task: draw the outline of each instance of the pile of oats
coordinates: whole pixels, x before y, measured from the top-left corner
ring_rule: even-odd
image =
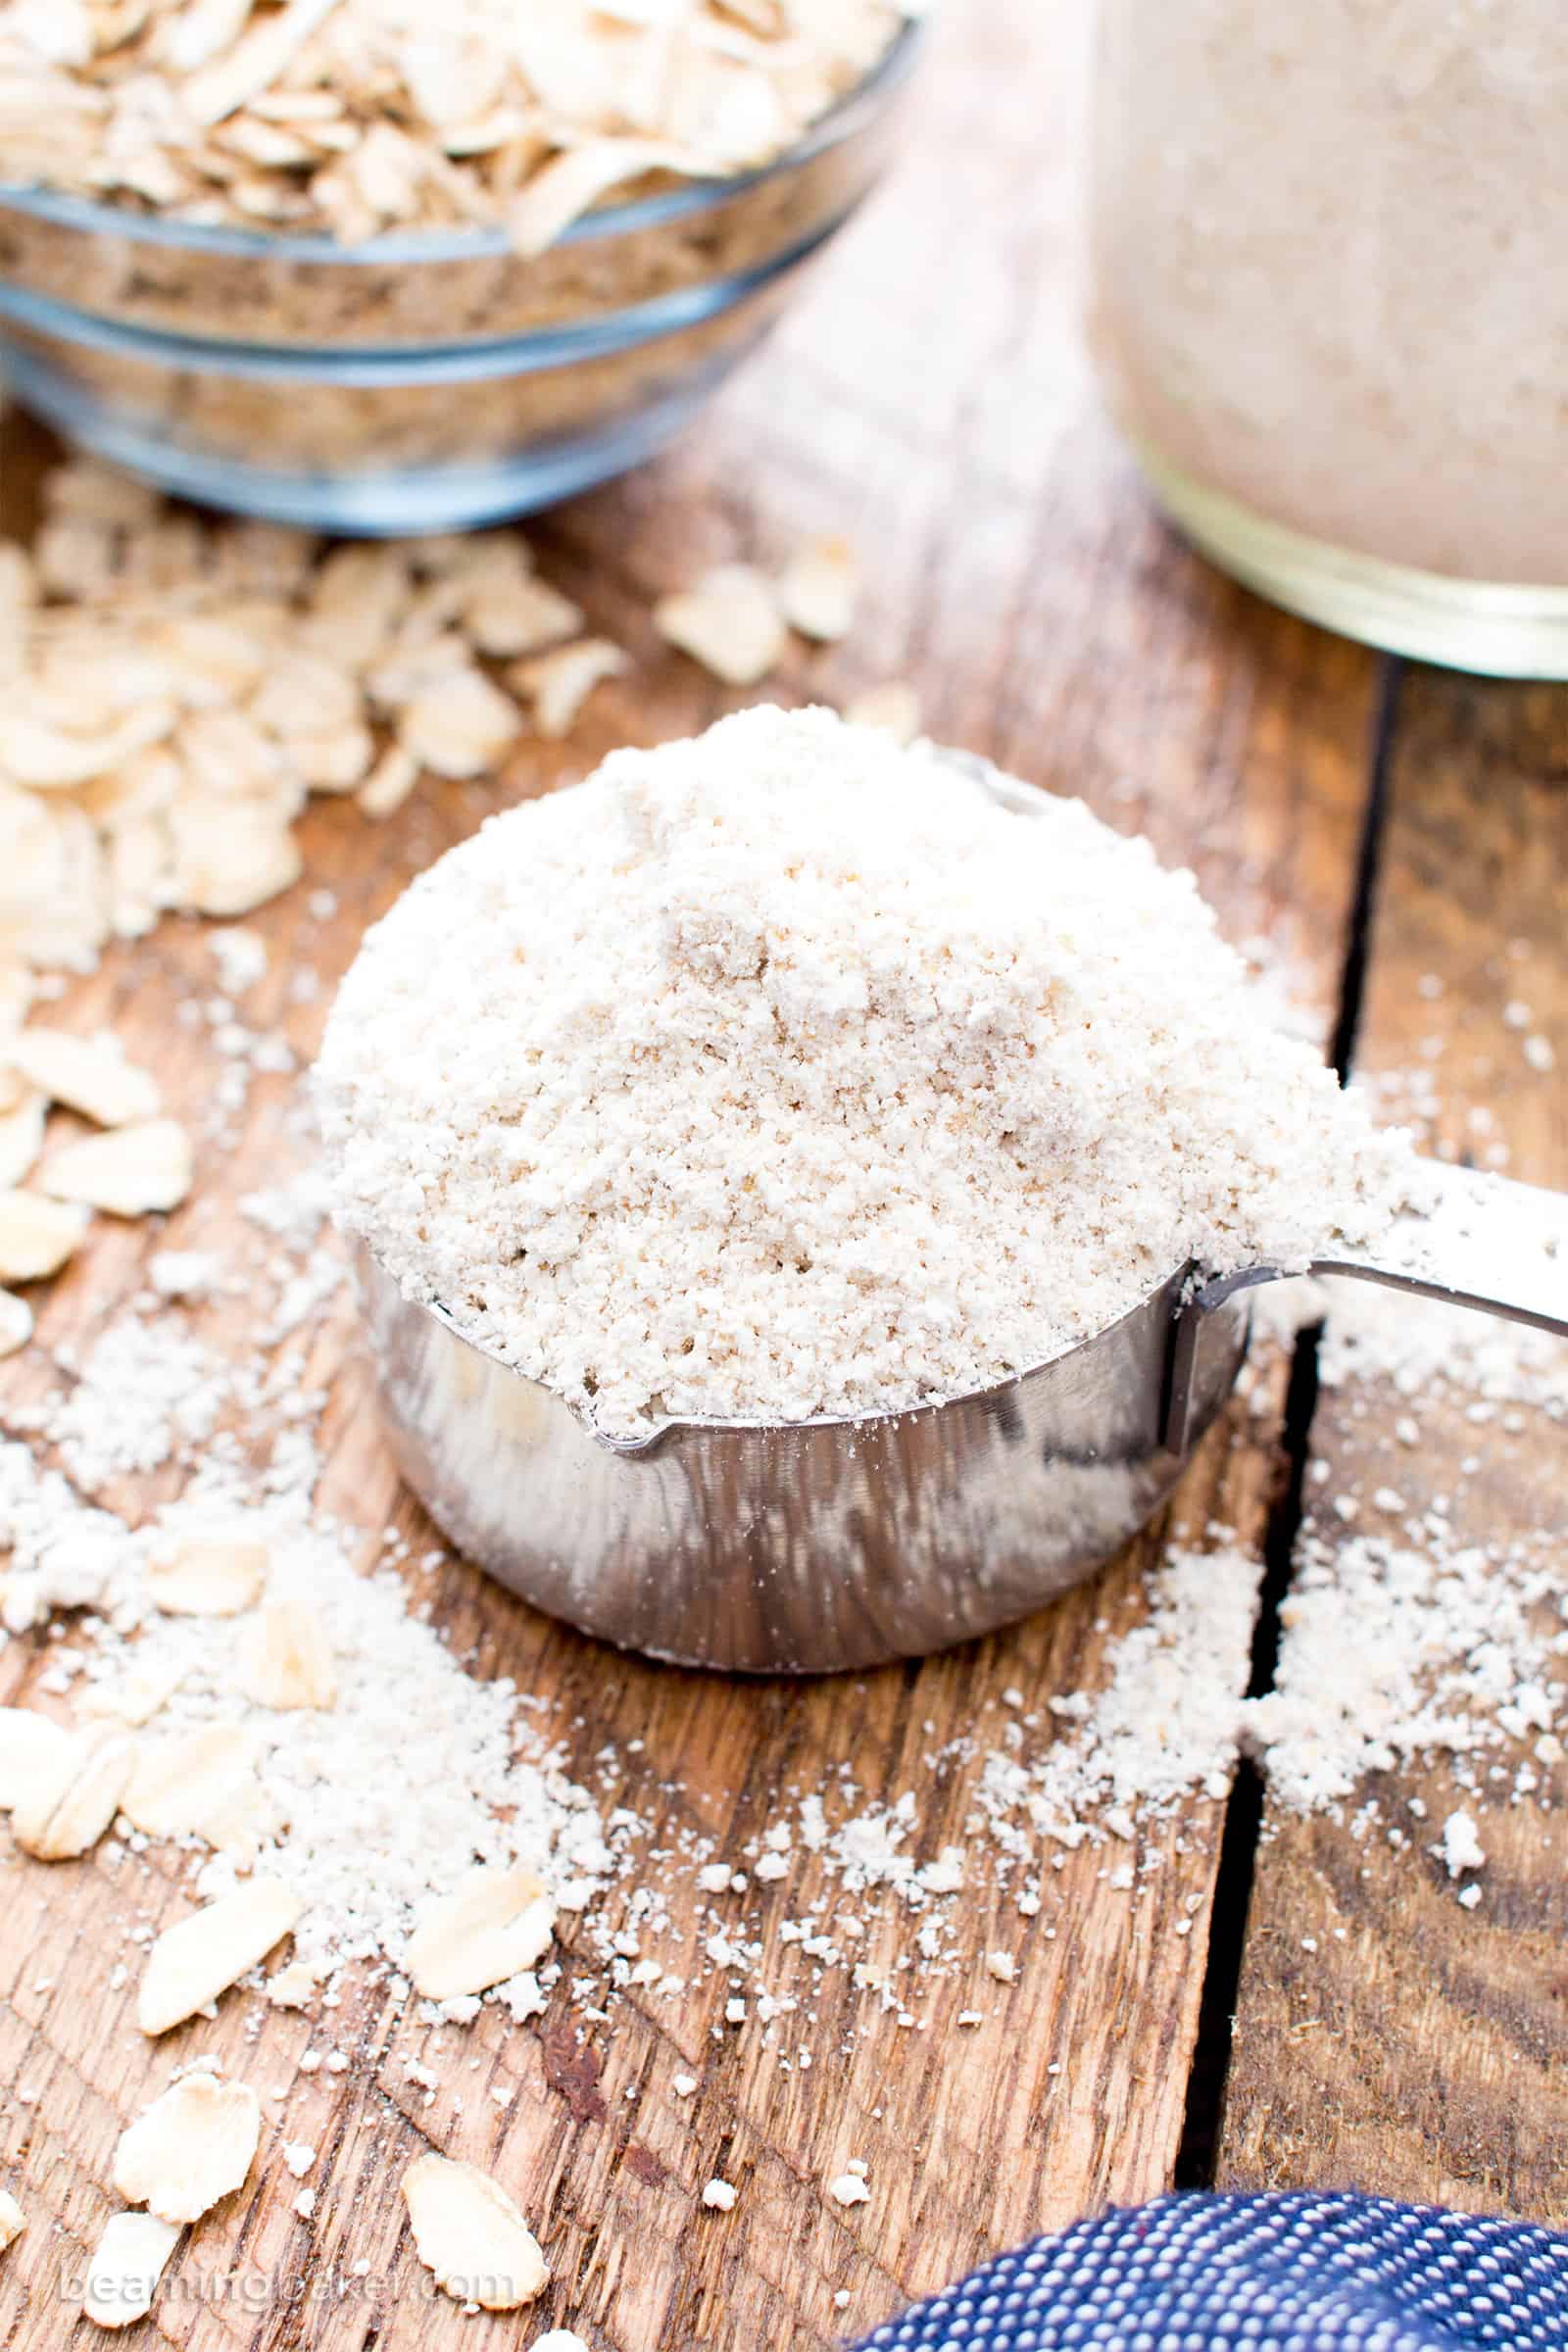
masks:
[[[8,1028],[0,1006],[0,1284],[36,1282],[56,1274],[84,1240],[95,1210],[128,1219],[174,1209],[191,1190],[194,1157],[191,1138],[178,1121],[163,1115],[159,1087],[150,1073],[127,1061],[114,1038],[82,1039],[46,1026]],[[31,1308],[21,1295],[0,1287],[0,1358],[26,1346],[34,1328]],[[57,1108],[98,1130],[50,1144],[49,1116]]]
[[[516,250],[537,253],[600,200],[660,175],[728,177],[782,155],[877,63],[910,12],[894,0],[450,0],[434,15],[421,0],[7,0],[0,7],[0,180],[59,187],[200,224],[239,224],[361,241],[387,230],[504,224]]]
[[[515,532],[328,548],[305,534],[253,522],[207,523],[127,477],[84,461],[59,467],[43,485],[44,518],[31,547],[0,541],[0,829],[9,850],[0,882],[0,1028],[26,1009],[32,969],[89,969],[109,940],[144,935],[166,908],[233,917],[290,886],[302,871],[293,826],[311,793],[353,794],[368,816],[387,816],[425,770],[463,779],[490,772],[524,731],[564,734],[587,693],[625,662],[618,649],[583,635],[579,608],[534,574],[528,543]],[[482,663],[511,663],[505,692]]]

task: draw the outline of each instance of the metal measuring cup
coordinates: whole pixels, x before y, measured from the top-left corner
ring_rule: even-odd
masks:
[[[439,1307],[414,1302],[362,1244],[356,1270],[384,1416],[402,1475],[457,1548],[533,1605],[610,1642],[680,1664],[758,1673],[846,1671],[931,1652],[1012,1623],[1091,1575],[1156,1512],[1230,1393],[1248,1348],[1248,1289],[1280,1276],[1261,1266],[1210,1281],[1180,1267],[1118,1322],[1048,1363],[974,1395],[896,1413],[795,1423],[672,1418],[632,1443],[603,1438],[558,1396],[483,1351]],[[1568,1333],[1568,1200],[1547,1191],[1431,1164],[1432,1203],[1404,1219],[1378,1253],[1327,1252],[1312,1272],[1354,1276]],[[952,757],[1007,807],[1029,814],[1042,796],[964,755]]]

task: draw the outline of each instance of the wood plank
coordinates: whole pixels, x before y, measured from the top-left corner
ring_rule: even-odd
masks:
[[[1568,1981],[1562,1958],[1568,1912],[1563,1769],[1540,1767],[1541,1790],[1512,1803],[1505,1784],[1476,1807],[1442,1765],[1375,1776],[1365,1790],[1410,1846],[1270,1809],[1258,1865],[1243,1971],[1219,2174],[1227,2186],[1346,2185],[1562,2223],[1568,2211]],[[1432,1126],[1435,1148],[1462,1157],[1503,1144],[1513,1175],[1568,1185],[1568,989],[1561,953],[1568,895],[1560,691],[1477,683],[1416,670],[1403,681],[1358,1068],[1385,1079],[1391,1102],[1410,1099],[1409,1073],[1430,1077],[1442,1106]],[[1422,1396],[1419,1447],[1395,1446],[1391,1425],[1410,1407],[1383,1383],[1325,1391],[1315,1419],[1308,1534],[1330,1539],[1342,1498],[1359,1502],[1361,1527],[1396,1527],[1368,1498],[1391,1482],[1412,1511],[1447,1496],[1457,1543],[1568,1533],[1562,1416],[1534,1405],[1476,1426],[1462,1391]],[[1473,1805],[1487,1856],[1478,1907],[1467,1912],[1430,1843],[1460,1801]],[[1556,1066],[1534,1068],[1503,1012],[1510,1001],[1532,1007],[1528,1032],[1550,1041]]]
[[[809,2072],[757,2027],[723,2031],[724,1978],[700,1972],[680,2004],[632,1995],[583,2037],[564,2000],[533,2027],[424,2031],[364,1991],[318,2027],[237,1999],[150,2052],[106,1976],[131,1920],[163,1924],[184,1908],[172,1858],[6,1868],[9,1928],[0,1951],[0,2162],[34,2221],[0,2268],[0,2341],[72,2338],[59,2295],[111,2207],[107,2174],[117,2129],[179,2060],[210,2048],[270,2096],[267,2152],[250,2187],[197,2231],[152,2325],[167,2342],[194,2347],[515,2345],[528,2331],[428,2302],[396,2194],[405,2164],[429,2143],[491,2166],[537,2222],[559,2280],[537,2322],[576,2326],[600,2352],[836,2342],[1002,2246],[1107,2197],[1142,2198],[1170,2180],[1197,2021],[1222,1806],[1194,1799],[1152,1837],[1163,1867],[1129,1900],[1090,1847],[1068,1856],[1033,1923],[982,1866],[962,1905],[959,1969],[912,2002],[909,2029],[835,1971],[820,1985],[782,1931],[825,1890],[817,1868],[738,1905],[773,1981],[808,1994]],[[538,534],[546,568],[639,658],[562,753],[527,745],[495,787],[428,787],[385,829],[324,805],[307,820],[308,881],[258,918],[271,963],[246,1013],[312,1053],[322,1004],[291,1001],[290,976],[311,964],[327,995],[364,926],[420,866],[501,802],[583,771],[615,740],[653,740],[706,724],[727,699],[651,635],[648,599],[716,554],[773,554],[818,523],[855,534],[871,575],[865,621],[846,648],[795,658],[780,690],[833,699],[894,673],[917,680],[934,732],[991,754],[1195,863],[1237,938],[1271,934],[1327,1019],[1350,900],[1377,664],[1226,587],[1157,527],[1100,422],[1067,327],[1074,133],[1063,29],[985,0],[946,29],[917,142],[887,199],[852,235],[771,351],[684,448],[645,474],[552,516]],[[459,1651],[543,1699],[574,1775],[657,1824],[656,1849],[697,1833],[735,1853],[787,1800],[848,1766],[866,1803],[919,1790],[921,1858],[966,1837],[979,1754],[935,1771],[926,1759],[959,1737],[994,1745],[1014,1686],[1033,1699],[1095,1680],[1108,1641],[1138,1619],[1148,1544],[1017,1633],[925,1666],[811,1688],[704,1682],[613,1656],[534,1616],[455,1562],[418,1588]],[[213,986],[201,926],[175,921],[71,991],[58,1016],[82,1029],[109,1019],[197,1122],[210,1102],[215,1057],[179,1011]],[[424,1549],[431,1532],[394,1485],[339,1301],[314,1340],[308,1380],[331,1384],[321,1502],[368,1529],[391,1517]],[[161,1240],[244,1252],[238,1199],[282,1175],[302,1151],[286,1079],[260,1078],[231,1152],[207,1151],[197,1195]],[[1255,1551],[1277,1472],[1266,1395],[1211,1440],[1171,1526],[1194,1541],[1216,1519]],[[106,1230],[43,1304],[44,1347],[80,1346],[136,1289],[149,1235]],[[301,2221],[277,2137],[317,2143],[319,2211]],[[851,2154],[870,2164],[871,2201],[846,2213],[824,2191]],[[5,1371],[0,1416],[41,1392],[49,1367],[37,1351]],[[689,1960],[698,1922],[690,1872],[668,1863],[666,1895]],[[332,2037],[354,2054],[347,2074],[296,2074],[300,2053]],[[34,1643],[0,1656],[0,1698],[37,1672]],[[720,2173],[742,2191],[731,2216],[702,2211],[701,2186]],[[203,1333],[244,1348],[241,1309],[202,1310]],[[1018,1956],[1015,1986],[986,1977],[982,1955],[1001,1945]],[[866,1950],[887,1957],[907,1930],[885,1917]],[[441,2078],[432,2107],[406,2075],[411,2058]],[[25,483],[24,439],[12,424],[7,484]],[[678,2068],[703,2079],[688,2104],[669,2093]],[[156,1480],[115,1496],[145,1509]]]

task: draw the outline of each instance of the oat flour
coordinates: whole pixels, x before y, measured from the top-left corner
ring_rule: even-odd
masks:
[[[317,1074],[340,1221],[368,1240],[413,1296],[442,1301],[477,1342],[583,1406],[606,1431],[630,1430],[662,1413],[795,1419],[899,1408],[993,1385],[1122,1315],[1182,1263],[1305,1265],[1332,1230],[1366,1240],[1400,1198],[1404,1142],[1381,1138],[1308,1049],[1277,1035],[1188,874],[1162,871],[1146,845],[1111,834],[1079,803],[1043,797],[1034,815],[1006,811],[941,755],[813,712],[762,708],[730,717],[698,741],[613,755],[587,784],[501,816],[420,878],[367,940],[337,1003]]]

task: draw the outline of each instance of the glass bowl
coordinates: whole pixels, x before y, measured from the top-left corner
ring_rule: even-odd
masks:
[[[376,535],[466,527],[542,507],[639,464],[679,430],[778,318],[806,270],[876,182],[888,159],[920,32],[909,23],[866,78],[779,161],[740,177],[687,183],[587,215],[541,256],[519,257],[499,229],[391,235],[349,246],[330,239],[190,225],[46,190],[0,187],[0,372],[19,401],[73,442],[182,497],[315,529]]]

